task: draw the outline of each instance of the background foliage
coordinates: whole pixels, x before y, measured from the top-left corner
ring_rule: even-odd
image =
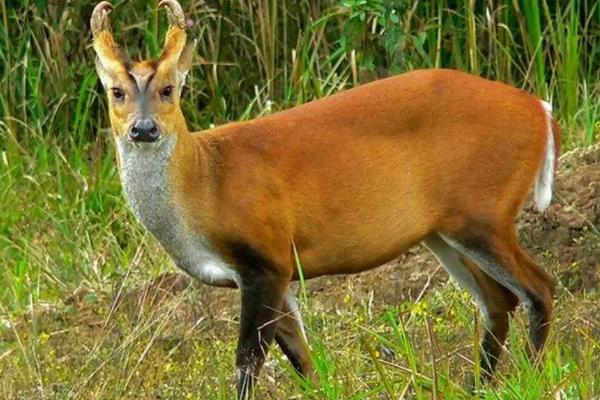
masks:
[[[309,101],[351,86],[418,68],[456,68],[515,85],[552,101],[563,130],[564,147],[588,146],[599,139],[600,4],[598,0],[297,0],[181,1],[187,14],[196,24],[190,35],[198,40],[198,54],[182,104],[191,129],[201,129],[233,120],[252,118]],[[1,323],[32,310],[33,305],[65,298],[82,286],[94,289],[94,293],[113,293],[124,282],[155,275],[168,263],[156,245],[134,221],[123,202],[115,166],[105,100],[93,67],[88,20],[95,2],[47,0],[0,0],[0,303]],[[158,56],[166,28],[165,13],[156,11],[156,1],[116,1],[111,17],[116,38],[133,58]],[[32,324],[30,349],[25,338],[20,341],[26,378],[43,382],[35,352],[39,331]],[[0,360],[15,349],[0,339]],[[97,301],[92,294],[85,301]]]

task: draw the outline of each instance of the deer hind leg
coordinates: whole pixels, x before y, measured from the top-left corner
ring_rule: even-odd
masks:
[[[546,302],[539,307],[533,307],[533,313],[530,318],[530,339],[534,349],[538,352],[542,349],[548,335],[551,321],[552,305],[552,299],[555,293],[555,282],[552,276],[539,267],[522,248],[516,245],[515,250],[515,255],[520,267],[528,271],[530,275],[535,279]]]
[[[509,315],[518,305],[518,298],[507,289],[480,270],[476,264],[450,245],[437,234],[432,234],[423,243],[434,255],[450,275],[465,289],[472,295],[483,314],[486,330],[482,343],[483,356],[481,360],[481,367],[484,372],[485,379],[491,378],[507,336],[509,325]]]
[[[519,246],[512,231],[508,234],[500,234],[496,231],[480,231],[464,232],[454,235],[442,236],[446,242],[472,260],[489,276],[516,295],[527,307],[529,311],[530,329],[530,339],[535,352],[539,352],[544,345],[550,326],[552,310],[552,299],[554,288],[551,277],[529,258]]]
[[[288,291],[284,297],[282,308],[282,315],[277,320],[275,339],[282,350],[298,373],[304,377],[310,379],[314,379],[314,372],[311,358],[308,350],[304,328],[298,306],[294,297]]]

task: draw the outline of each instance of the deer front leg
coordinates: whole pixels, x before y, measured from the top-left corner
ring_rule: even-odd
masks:
[[[281,318],[283,300],[289,281],[276,273],[267,270],[261,271],[254,270],[242,278],[241,291],[241,313],[239,338],[236,358],[238,399],[247,399],[251,396],[252,388],[264,363],[270,344],[273,340],[277,327],[278,318]]]
[[[282,306],[282,313],[281,318],[278,318],[275,339],[297,372],[305,378],[316,382],[316,378],[309,351],[306,340],[303,324],[297,303],[293,295],[288,291],[285,296]]]

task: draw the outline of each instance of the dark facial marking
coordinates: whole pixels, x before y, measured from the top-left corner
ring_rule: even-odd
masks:
[[[147,90],[150,84],[156,73],[156,69],[155,65],[151,65],[152,69],[148,71],[148,73],[144,75],[138,74],[132,69],[128,70],[128,75],[131,81],[134,83],[137,90],[136,102],[138,109],[138,113],[140,117],[150,117],[148,110],[150,97]]]
[[[128,75],[130,79],[135,85],[137,89],[138,93],[144,93],[152,80],[154,78],[155,72],[155,71],[151,72],[147,75],[141,76],[136,75],[132,70],[128,71]]]

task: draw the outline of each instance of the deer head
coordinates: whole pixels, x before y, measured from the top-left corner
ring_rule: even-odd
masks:
[[[107,15],[114,9],[109,2],[103,1],[94,8],[90,23],[93,36],[93,47],[96,53],[96,69],[109,98],[109,115],[115,137],[129,142],[138,146],[143,143],[158,143],[165,137],[188,131],[179,103],[182,88],[193,57],[195,42],[187,42],[186,21],[182,8],[176,0],[161,0],[157,6],[166,8],[170,23],[162,53],[158,59],[131,62],[123,56],[113,38],[109,25]]]

